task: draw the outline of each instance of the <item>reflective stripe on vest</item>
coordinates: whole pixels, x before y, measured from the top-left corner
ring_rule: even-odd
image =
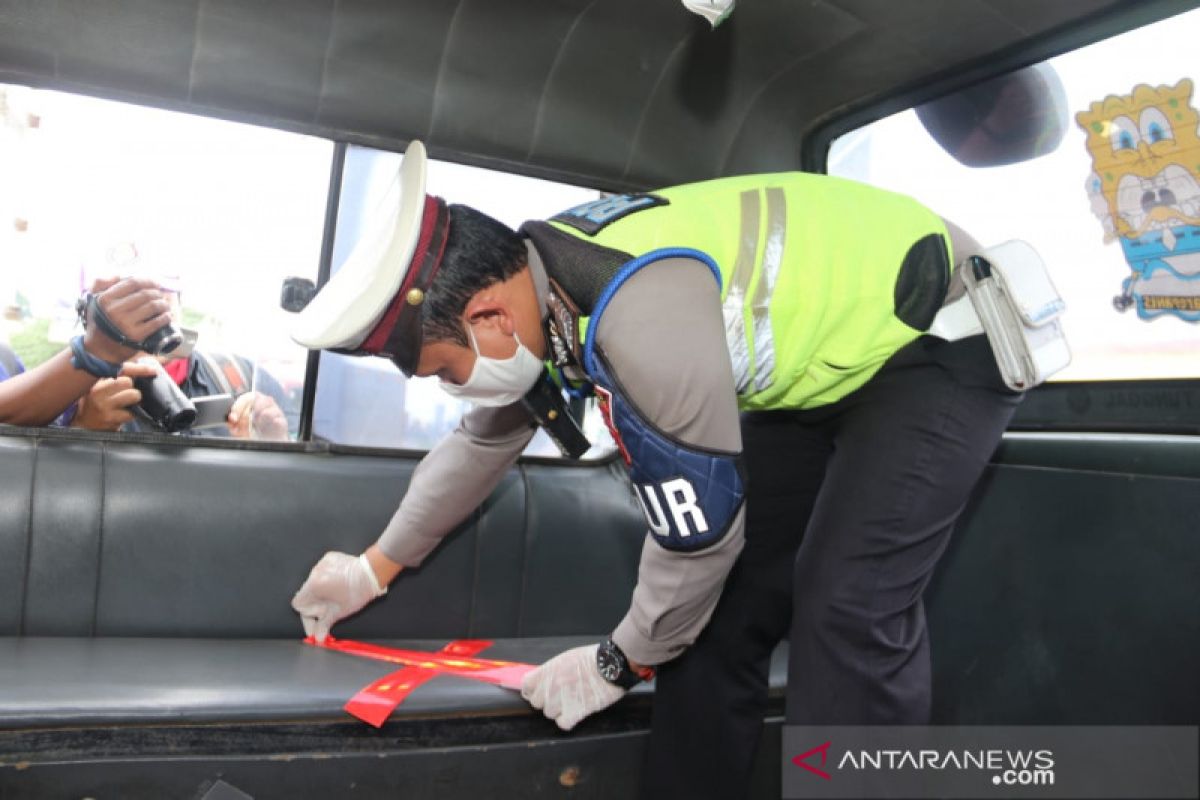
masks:
[[[723,275],[722,312],[740,408],[747,410],[811,408],[834,402],[864,385],[893,353],[928,329],[921,310],[941,305],[949,275],[948,236],[942,219],[910,198],[842,179],[799,172],[721,179],[655,191],[666,203],[624,210],[589,234],[555,219],[549,224],[575,239],[634,256],[681,246],[707,253]],[[580,320],[581,335],[589,321]],[[549,272],[552,259],[543,258]]]
[[[740,194],[740,224],[737,253],[723,306],[727,344],[732,358],[737,394],[741,396],[768,388],[774,381],[775,348],[770,315],[770,302],[782,263],[786,231],[786,196],[780,188],[772,187],[765,190],[746,190]],[[753,296],[749,296],[752,279],[756,273],[760,274]],[[761,224],[764,194],[766,201],[766,224]],[[748,347],[752,340],[753,350]]]

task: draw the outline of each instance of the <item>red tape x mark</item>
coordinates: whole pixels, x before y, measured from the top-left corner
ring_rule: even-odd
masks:
[[[490,646],[493,642],[485,640],[459,640],[450,643],[437,652],[420,651],[392,648],[349,640],[339,640],[329,636],[321,645],[310,637],[304,640],[308,644],[352,655],[406,665],[401,669],[384,676],[360,690],[343,708],[353,716],[376,727],[381,727],[391,713],[415,689],[438,675],[447,674],[478,680],[506,688],[519,690],[524,675],[537,667],[531,664],[472,658],[478,653]]]

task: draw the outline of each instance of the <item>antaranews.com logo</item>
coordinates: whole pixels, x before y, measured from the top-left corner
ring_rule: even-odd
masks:
[[[790,726],[784,727],[783,798],[924,798],[934,796],[970,798],[1121,798],[1128,800],[1159,798],[1197,798],[1198,746],[1200,728],[1193,726]]]
[[[1046,786],[1054,784],[1054,756],[1052,750],[946,750],[924,749],[920,750],[898,749],[851,750],[846,749],[834,768],[839,772],[868,770],[885,771],[910,770],[970,770],[990,774],[991,784],[998,786]],[[827,741],[792,758],[792,763],[818,778],[831,781],[832,775],[825,770],[833,741]],[[812,763],[819,758],[819,766]]]

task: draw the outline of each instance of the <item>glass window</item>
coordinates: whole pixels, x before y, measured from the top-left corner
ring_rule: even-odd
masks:
[[[28,368],[60,350],[79,331],[73,308],[76,298],[97,279],[133,274],[157,279],[178,301],[178,323],[198,333],[195,355],[166,367],[192,398],[257,391],[248,429],[232,430],[222,422],[186,433],[286,440],[295,436],[307,352],[287,339],[287,316],[279,307],[280,286],[285,275],[316,277],[333,147],[330,141],[263,128],[56,92],[0,85],[0,251],[0,305],[4,309],[3,334]],[[153,427],[139,418],[131,426],[146,431]]]
[[[350,357],[323,351],[321,357],[314,416],[314,435],[339,444],[426,450],[451,431],[469,405],[444,394],[435,378],[407,379],[388,359]],[[562,210],[598,198],[598,191],[430,159],[427,180],[427,191],[450,202],[467,204],[516,229],[525,220],[549,217]],[[373,208],[400,166],[400,154],[353,146],[347,149],[333,258],[334,272],[352,251],[366,218],[363,210]],[[593,444],[587,458],[601,457],[614,449],[600,415],[589,402],[583,415],[583,430]],[[558,449],[541,430],[525,451],[527,455],[558,457]]]
[[[913,109],[875,122],[836,140],[829,155],[828,172],[909,194],[972,233],[985,246],[1016,238],[1031,242],[1044,258],[1068,307],[1063,323],[1075,358],[1054,380],[1164,379],[1198,377],[1197,337],[1200,312],[1200,142],[1196,97],[1194,43],[1200,30],[1200,11],[1193,11],[1047,61],[1061,80],[1066,108],[1061,142],[1048,154],[1021,163],[981,168],[965,166],[972,159],[960,149],[954,157],[936,143]],[[986,134],[987,118],[975,127]]]

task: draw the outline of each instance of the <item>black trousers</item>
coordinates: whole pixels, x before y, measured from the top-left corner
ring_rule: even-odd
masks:
[[[1021,397],[1004,389],[983,336],[952,343],[923,337],[898,353],[863,388],[827,408],[798,412],[761,412],[742,415],[742,435],[749,480],[745,549],[731,572],[709,625],[681,657],[659,667],[642,798],[744,798],[767,703],[768,662],[771,652],[784,636],[790,640],[786,717],[789,724],[924,724],[931,713],[930,652],[921,597],[954,525]]]

